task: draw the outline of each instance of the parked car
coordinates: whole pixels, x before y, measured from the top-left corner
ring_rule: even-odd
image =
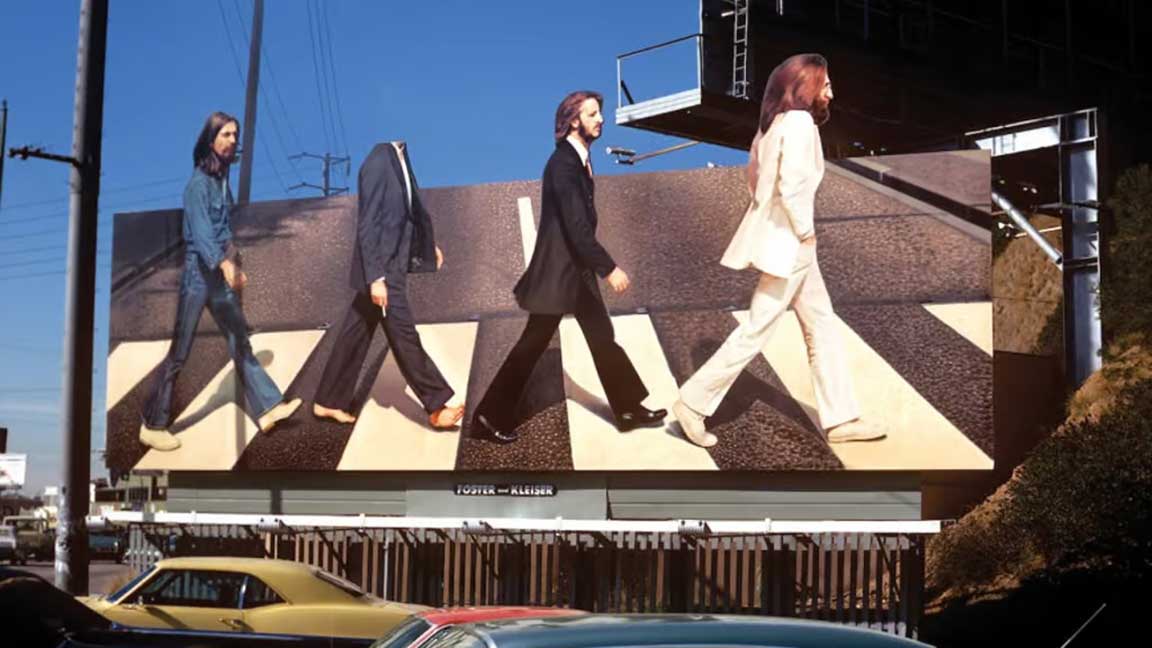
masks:
[[[18,546],[16,534],[12,527],[4,526],[0,526],[0,561],[8,561],[13,564],[22,564],[24,561],[23,555]]]
[[[108,597],[80,597],[80,601],[116,623],[128,626],[151,628],[189,628],[203,630],[367,638],[376,639],[388,632],[410,615],[429,608],[385,601],[364,592],[354,584],[317,568],[290,561],[246,558],[190,557],[161,560]]]
[[[363,639],[253,633],[223,632],[196,630],[150,629],[115,627],[108,629],[67,633],[55,648],[280,648],[363,648],[369,645],[369,640]]]
[[[17,545],[25,559],[41,561],[53,560],[55,555],[55,533],[48,519],[29,515],[9,516],[3,519],[3,525],[14,529],[17,539]]]
[[[793,648],[901,648],[925,647],[923,643],[875,631],[826,622],[768,617],[705,615],[644,615],[598,614],[561,617],[509,620],[457,625],[425,644],[422,648],[625,648],[651,646],[686,648],[698,646],[725,646]]]
[[[89,537],[89,559],[105,559],[121,562],[124,555],[126,542],[121,534],[114,532],[90,532]]]
[[[413,615],[372,645],[372,648],[417,648],[439,637],[455,625],[496,620],[536,617],[547,618],[588,614],[584,611],[562,608],[511,606],[493,606],[491,607],[472,607],[438,608],[424,611]]]
[[[147,629],[118,626],[35,574],[0,566],[0,645],[24,648],[145,648],[278,648],[366,648],[372,640],[361,638],[336,638],[259,633],[221,632],[185,629]]]

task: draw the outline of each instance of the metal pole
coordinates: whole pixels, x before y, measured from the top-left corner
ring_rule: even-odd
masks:
[[[323,172],[323,193],[325,197],[330,196],[330,166],[331,158],[329,153],[326,153],[324,157]]]
[[[244,120],[243,126],[241,160],[237,204],[248,204],[250,196],[252,168],[256,128],[257,106],[263,19],[263,0],[254,0],[253,21],[251,33],[249,62]]]
[[[2,104],[0,104],[0,204],[2,204],[2,198],[3,176],[5,152],[6,140],[6,129],[8,110],[7,101],[3,100]]]
[[[1050,260],[1058,266],[1063,266],[1063,256],[1040,232],[1036,230],[1022,213],[1003,196],[995,191],[991,191],[991,197],[993,202],[1008,215],[1013,224],[1027,234],[1041,249]]]
[[[89,494],[93,357],[93,328],[98,206],[100,174],[108,0],[82,0],[79,27],[75,100],[74,104],[73,165],[70,176],[70,199],[62,378],[61,433],[63,444],[63,476],[56,538],[55,583],[58,588],[75,595],[88,594],[88,536],[85,521],[89,508]]]

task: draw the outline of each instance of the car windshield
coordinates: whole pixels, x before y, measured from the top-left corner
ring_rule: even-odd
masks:
[[[13,538],[15,534],[11,527],[3,526],[5,527],[0,527],[0,537]]]
[[[141,582],[155,571],[155,564],[147,568],[126,584],[108,596],[108,600],[115,602],[132,590]]]
[[[421,648],[485,648],[485,642],[479,637],[462,627],[453,627],[445,631],[438,633],[427,641]]]
[[[355,584],[342,578],[336,576],[322,570],[314,569],[313,574],[319,579],[343,591],[347,594],[355,598],[364,598],[370,596]]]
[[[371,645],[371,648],[403,648],[408,646],[432,626],[420,616],[412,616]]]

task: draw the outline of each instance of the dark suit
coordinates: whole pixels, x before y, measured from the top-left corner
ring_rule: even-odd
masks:
[[[381,322],[402,374],[429,413],[441,409],[453,395],[453,391],[422,346],[407,299],[407,275],[413,272],[432,272],[436,271],[435,238],[430,216],[421,202],[416,181],[404,148],[411,192],[409,196],[400,159],[392,143],[376,144],[361,166],[358,178],[357,241],[354,250],[349,282],[356,292],[344,318],[314,401],[321,406],[351,412],[356,380],[377,326]],[[386,319],[370,298],[370,285],[378,279],[385,279],[388,295]]]
[[[623,349],[615,342],[613,327],[600,293],[596,276],[607,277],[617,266],[595,237],[598,220],[594,203],[594,183],[575,148],[566,140],[560,140],[546,166],[543,175],[540,225],[530,265],[513,290],[518,304],[530,314],[525,330],[494,379],[476,411],[500,429],[509,430],[515,428],[514,409],[537,362],[547,347],[565,313],[575,315],[591,351],[597,372],[615,415],[636,409],[649,394]]]

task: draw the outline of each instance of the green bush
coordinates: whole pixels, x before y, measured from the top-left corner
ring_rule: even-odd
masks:
[[[1117,231],[1107,242],[1109,255],[1106,260],[1108,264],[1101,287],[1102,318],[1111,333],[1118,337],[1130,334],[1140,334],[1152,331],[1152,236],[1152,167],[1146,164],[1129,169],[1122,174],[1116,185],[1113,197],[1109,203]]]
[[[1117,403],[1097,420],[1085,419],[1065,425],[1060,433],[1041,443],[1019,470],[1009,488],[1002,533],[1021,534],[1027,553],[1038,553],[1044,565],[1054,568],[1073,566],[1117,571],[1132,577],[1147,577],[1152,570],[1152,381],[1146,380],[1125,387]]]

